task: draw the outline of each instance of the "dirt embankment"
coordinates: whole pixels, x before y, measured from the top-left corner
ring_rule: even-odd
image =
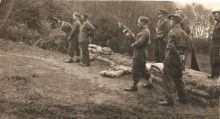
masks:
[[[96,60],[92,62],[92,67],[82,67],[78,64],[67,64],[63,61],[69,58],[67,56],[56,52],[47,51],[7,41],[0,40],[0,113],[0,118],[25,119],[33,118],[48,119],[75,119],[73,118],[82,119],[88,118],[93,119],[149,119],[153,118],[160,119],[169,119],[175,117],[182,119],[198,118],[211,119],[219,118],[218,105],[212,107],[199,105],[193,102],[186,105],[179,104],[178,102],[175,108],[171,107],[164,107],[157,104],[163,97],[163,91],[160,85],[156,84],[154,89],[148,90],[140,88],[144,81],[141,81],[139,91],[136,93],[128,93],[123,91],[123,89],[131,84],[131,76],[127,76],[117,79],[111,79],[102,77],[98,74],[104,69],[108,69],[108,65],[102,62]]]

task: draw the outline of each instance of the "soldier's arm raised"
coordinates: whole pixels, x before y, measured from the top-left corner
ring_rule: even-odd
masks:
[[[144,32],[141,37],[140,37],[137,39],[136,40],[132,45],[132,47],[139,47],[139,46],[147,44],[150,39],[150,35],[149,32]]]

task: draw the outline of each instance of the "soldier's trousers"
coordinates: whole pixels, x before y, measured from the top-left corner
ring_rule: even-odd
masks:
[[[182,66],[180,56],[169,54],[168,55],[164,63],[163,75],[162,86],[164,89],[164,91],[165,97],[169,103],[173,103],[174,101],[174,88],[176,85],[176,88],[178,95],[180,99],[180,101],[185,101],[187,100],[187,96],[184,83],[182,77],[183,79]]]
[[[68,52],[70,57],[79,56],[80,56],[80,52],[79,43],[78,41],[71,40],[69,41]]]
[[[182,66],[183,71],[185,71],[185,67],[187,56],[187,52],[188,54],[187,49],[186,47],[178,47],[178,51],[180,55],[180,59]]]
[[[210,59],[211,61],[211,77],[215,78],[213,77],[219,77],[220,75],[220,46],[213,46],[211,49]]]
[[[141,78],[142,77],[143,77],[147,80],[149,80],[151,76],[149,71],[147,69],[145,63],[147,62],[143,61],[140,61],[133,59],[132,72],[132,79],[134,83],[134,84],[132,85],[137,86],[138,83]]]
[[[155,44],[155,58],[156,62],[163,62],[165,59],[165,55],[166,43],[164,39],[160,38],[161,39],[156,39]]]
[[[80,44],[79,42],[82,54],[82,63],[88,65],[90,65],[89,50],[88,46],[89,48],[89,43],[87,42],[80,42]]]

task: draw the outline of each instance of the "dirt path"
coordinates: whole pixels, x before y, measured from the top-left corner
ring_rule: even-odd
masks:
[[[65,64],[63,61],[69,58],[67,56],[56,52],[46,51],[36,48],[1,40],[0,43],[0,119],[30,119],[34,118],[39,119],[75,119],[73,118],[82,119],[88,118],[91,119],[103,119],[107,118],[112,119],[138,119],[159,118],[163,119],[170,118],[174,116],[172,107],[164,107],[157,104],[162,98],[162,88],[157,84],[153,90],[147,90],[142,88],[136,93],[128,93],[123,91],[123,88],[127,86],[131,83],[130,76],[126,76],[119,79],[112,79],[104,78],[99,75],[100,71],[108,68],[108,65],[99,61],[93,61],[91,67],[82,67],[78,64]],[[200,118],[211,119],[218,118],[218,106],[214,107],[204,107],[193,104],[182,105],[177,102],[175,113],[176,111],[176,117],[189,119],[190,118]],[[143,80],[140,84],[143,84]]]

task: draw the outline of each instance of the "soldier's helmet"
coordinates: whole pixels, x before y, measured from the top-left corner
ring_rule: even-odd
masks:
[[[81,15],[86,19],[90,18],[89,17],[89,15],[85,13]]]
[[[74,16],[78,17],[79,18],[80,18],[80,14],[78,12],[74,12],[73,15]]]
[[[220,10],[215,10],[217,11],[212,11],[212,14],[215,15],[216,13],[220,13]]]
[[[182,20],[185,16],[185,14],[183,10],[179,9],[177,9],[176,14],[178,14],[181,18],[182,16]]]
[[[149,23],[150,19],[148,17],[144,16],[140,16],[139,19],[140,20],[146,23]]]
[[[172,14],[168,16],[168,19],[171,19],[177,22],[181,22],[182,21],[182,17],[178,14]]]
[[[167,11],[163,10],[159,10],[158,9],[157,14],[165,14],[163,15],[169,14]]]

